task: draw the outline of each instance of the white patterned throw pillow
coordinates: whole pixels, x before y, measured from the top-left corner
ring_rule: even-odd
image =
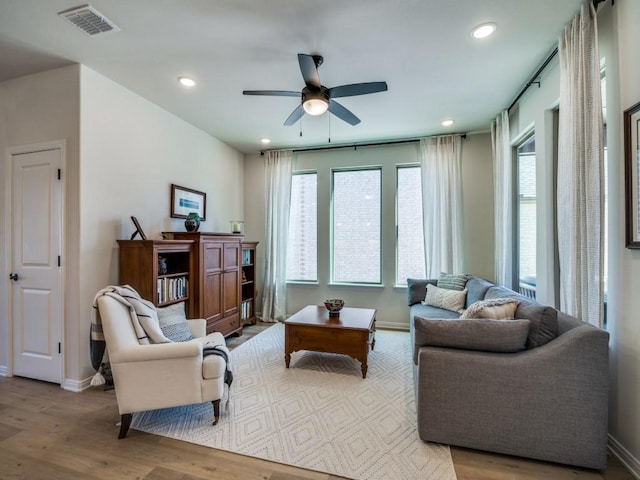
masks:
[[[515,313],[520,301],[514,298],[495,298],[497,299],[483,300],[474,303],[462,313],[460,319],[483,318],[502,320],[515,319]]]
[[[193,339],[185,314],[184,302],[180,302],[180,303],[157,309],[158,320],[160,328],[165,337],[174,342],[181,342],[188,341]]]
[[[466,289],[461,291],[441,288],[431,284],[427,284],[427,290],[425,299],[422,303],[425,305],[441,308],[459,313],[463,311],[465,303],[467,291]]]

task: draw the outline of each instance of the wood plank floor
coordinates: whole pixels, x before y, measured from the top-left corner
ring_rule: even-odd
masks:
[[[246,479],[265,480],[337,480],[341,478],[200,446],[132,430],[124,440],[117,439],[119,417],[114,392],[93,388],[80,393],[68,392],[53,384],[16,377],[0,377],[0,479],[51,480],[99,479],[176,480]],[[451,449],[458,480],[531,480],[535,479],[610,480],[635,480],[615,459],[610,458],[608,469],[603,472],[575,468],[458,448]],[[267,327],[258,325],[245,328],[245,335],[230,338],[228,344],[233,348]]]

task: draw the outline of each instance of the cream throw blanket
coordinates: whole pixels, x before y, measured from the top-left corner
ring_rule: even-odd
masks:
[[[110,296],[127,307],[130,313],[132,325],[135,331],[140,344],[144,345],[152,343],[172,343],[165,337],[160,329],[156,309],[152,302],[142,299],[136,290],[128,285],[123,286],[108,286],[97,293],[93,301],[93,313],[91,321],[90,342],[90,353],[92,365],[97,372],[91,382],[92,386],[104,384],[105,380],[102,374],[103,365],[108,363],[108,359],[100,315],[97,303],[98,299],[103,296]]]

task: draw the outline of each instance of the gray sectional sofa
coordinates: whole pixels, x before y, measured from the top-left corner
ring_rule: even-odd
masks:
[[[576,318],[537,303],[513,291],[470,275],[466,285],[465,309],[477,301],[507,297],[519,300],[514,321],[482,319],[462,320],[459,313],[423,304],[428,283],[435,285],[437,280],[408,280],[408,302],[410,306],[410,328],[414,352],[414,375],[419,436],[422,440],[597,469],[606,469],[608,397],[608,332],[585,323]]]

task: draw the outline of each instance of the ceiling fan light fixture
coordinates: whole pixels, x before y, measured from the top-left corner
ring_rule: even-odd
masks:
[[[304,101],[303,106],[303,110],[310,115],[316,116],[324,114],[328,109],[328,103],[325,99],[321,98],[309,98]]]

